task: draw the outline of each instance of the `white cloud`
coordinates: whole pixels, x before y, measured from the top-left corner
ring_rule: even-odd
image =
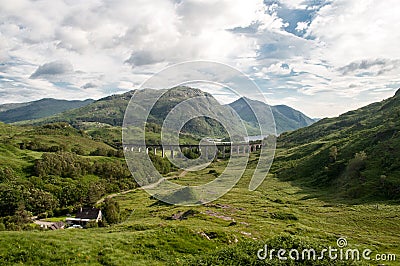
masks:
[[[271,77],[271,75],[287,75],[291,73],[292,69],[288,64],[279,62],[277,63],[271,64],[271,65],[267,67],[263,67],[258,71],[254,74],[258,77],[265,79],[270,79]]]
[[[400,22],[400,18],[398,15],[399,2],[395,0],[379,1],[356,1],[338,0],[322,8],[317,14],[317,16],[311,23],[308,30],[308,34],[315,37],[319,41],[323,42],[329,52],[324,54],[325,59],[337,65],[344,65],[348,62],[373,58],[400,58],[400,52],[398,48],[398,43],[400,39],[400,33],[397,28]]]
[[[282,0],[279,2],[290,8],[295,9],[304,9],[308,6],[304,3],[307,1],[303,0]]]
[[[306,22],[297,22],[297,25],[295,29],[298,31],[302,31],[307,29],[309,25],[309,22],[305,21]]]
[[[0,103],[44,97],[73,98],[94,98],[136,87],[152,74],[171,64],[183,61],[200,59],[215,60],[232,65],[247,73],[276,102],[291,104],[313,116],[336,115],[356,106],[350,99],[357,99],[358,103],[365,103],[386,97],[400,84],[399,66],[400,54],[400,33],[397,28],[400,23],[400,18],[397,13],[400,3],[396,0],[366,0],[309,1],[297,0],[264,1],[260,0],[241,1],[221,0],[153,0],[90,0],[86,1],[68,0],[39,1],[17,0],[0,0]],[[297,19],[288,20],[280,15],[282,10]],[[310,99],[318,100],[318,104],[310,105]],[[306,32],[305,36],[295,36],[300,32]],[[315,13],[311,16],[306,16],[310,10]],[[290,25],[292,31],[286,31]]]

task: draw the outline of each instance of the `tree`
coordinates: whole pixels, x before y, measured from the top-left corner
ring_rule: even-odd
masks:
[[[119,222],[120,220],[120,210],[119,203],[111,198],[106,198],[104,202],[103,212],[105,220],[110,224],[114,224]]]
[[[43,191],[43,190],[35,188],[30,189],[30,195],[28,199],[27,200],[27,208],[36,214],[46,212],[51,212],[55,209],[58,204],[57,200],[51,193]]]
[[[32,213],[28,211],[25,210],[24,206],[20,205],[12,219],[12,221],[16,224],[20,226],[24,226],[23,225],[31,222]]]
[[[360,177],[360,172],[365,169],[366,165],[367,154],[363,151],[356,153],[353,159],[350,160],[348,166],[347,164],[346,172],[349,177],[354,178]]]
[[[5,166],[0,168],[0,182],[4,182],[14,180],[16,179],[16,175],[13,169],[9,167]]]
[[[91,182],[89,185],[88,194],[87,203],[91,205],[91,204],[95,204],[106,192],[105,186],[104,182],[100,181],[94,181],[96,182]]]
[[[338,150],[336,146],[332,146],[330,149],[329,156],[331,162],[335,162],[337,158],[338,152]]]
[[[23,186],[14,184],[6,183],[2,183],[4,184],[0,184],[0,216],[13,216],[20,206],[24,206],[25,204],[25,199],[28,197],[29,193],[27,189]]]
[[[52,175],[57,175],[63,177],[70,177],[74,178],[92,172],[92,168],[89,160],[81,157],[73,153],[65,152],[59,152],[55,153],[43,153],[42,158],[36,161],[34,166],[35,174],[39,176]]]

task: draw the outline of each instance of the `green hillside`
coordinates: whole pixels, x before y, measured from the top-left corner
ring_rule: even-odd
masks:
[[[348,112],[338,117],[324,119],[308,127],[292,132],[282,134],[278,140],[278,147],[280,152],[276,158],[275,170],[279,178],[321,188],[322,192],[342,200],[352,200],[356,202],[382,200],[400,200],[400,194],[400,138],[400,91],[397,91],[396,95],[386,100],[366,106],[357,110]]]
[[[16,219],[26,212],[36,215],[42,214],[51,216],[55,213],[60,214],[83,204],[91,204],[107,193],[115,192],[136,186],[124,162],[122,150],[117,150],[103,142],[95,140],[83,131],[75,129],[66,123],[57,123],[34,127],[19,127],[0,123],[0,224],[11,230],[24,228],[24,223],[19,223]]]
[[[0,264],[5,265],[25,264],[32,265],[190,265],[371,265],[369,260],[360,262],[331,260],[327,257],[323,260],[278,261],[275,255],[273,260],[259,260],[256,252],[267,244],[269,248],[299,249],[313,248],[319,251],[329,246],[336,247],[336,240],[340,237],[346,237],[350,248],[364,249],[369,247],[375,254],[379,252],[384,253],[399,254],[398,235],[400,224],[399,209],[398,205],[380,205],[378,209],[373,205],[365,205],[351,206],[339,204],[331,204],[316,197],[318,189],[300,189],[289,182],[282,181],[269,175],[257,191],[248,192],[248,186],[257,156],[253,154],[250,159],[251,163],[239,183],[226,195],[212,203],[193,207],[183,207],[164,204],[149,196],[145,191],[138,189],[125,194],[116,195],[113,199],[118,202],[121,210],[121,222],[114,225],[98,228],[43,231],[33,228],[29,231],[17,232],[0,232]],[[220,173],[227,164],[224,160],[212,164],[209,168],[184,175],[181,171],[170,174],[175,178],[174,182],[185,184],[189,182],[194,185],[215,178],[210,169]],[[171,219],[176,213],[192,213],[185,219],[179,220]],[[393,262],[387,261],[384,265],[398,265]]]
[[[73,101],[52,99],[50,98],[46,98],[41,100],[24,103],[8,104],[0,105],[0,122],[11,123],[26,120],[38,119],[54,115],[68,110],[86,106],[94,101],[90,99],[82,101],[75,100]]]
[[[39,119],[35,119],[30,121],[25,121],[15,124],[20,125],[37,125],[55,122],[66,122],[74,125],[78,124],[82,122],[95,122],[102,123],[110,125],[122,125],[123,118],[126,107],[134,91],[131,91],[126,93],[118,95],[114,95],[103,98],[94,102],[90,104],[77,109],[69,110],[60,114],[55,115]]]

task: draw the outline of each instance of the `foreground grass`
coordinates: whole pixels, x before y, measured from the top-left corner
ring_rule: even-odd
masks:
[[[291,247],[336,247],[336,240],[340,237],[346,237],[350,248],[371,249],[374,253],[394,253],[400,259],[399,235],[400,231],[400,207],[396,205],[371,204],[351,205],[343,205],[328,196],[319,197],[320,191],[297,187],[288,182],[283,182],[269,175],[257,191],[251,193],[247,188],[252,172],[251,165],[238,184],[226,195],[214,202],[202,206],[186,207],[166,205],[152,198],[142,190],[136,190],[129,193],[115,196],[126,215],[124,222],[112,227],[81,230],[71,230],[24,232],[0,232],[0,265],[22,264],[31,265],[174,265],[276,265],[276,261],[259,261],[256,256],[256,251],[266,243],[277,249]],[[178,176],[173,182],[184,184],[203,183],[214,178],[212,169],[219,173],[223,172],[224,162],[216,162],[210,168]],[[195,215],[185,220],[174,220],[168,219],[174,214],[192,209]],[[335,262],[324,261],[318,265],[339,265]],[[394,262],[385,262],[386,265],[399,265]],[[317,265],[305,262],[300,265]]]

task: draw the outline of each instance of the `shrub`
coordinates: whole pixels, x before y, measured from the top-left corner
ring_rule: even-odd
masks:
[[[0,168],[0,182],[10,181],[16,179],[16,175],[13,169],[9,167],[5,166],[4,166]]]
[[[104,217],[108,224],[114,224],[120,222],[120,210],[119,203],[111,198],[106,198],[104,202],[104,205],[102,209]]]
[[[273,213],[271,214],[271,218],[281,220],[298,220],[298,219],[294,214],[281,212],[276,212],[278,213]]]
[[[363,151],[356,153],[353,159],[350,160],[346,169],[347,176],[351,178],[354,178],[359,177],[361,171],[365,169],[366,165],[366,161],[367,157],[366,153]]]
[[[98,227],[98,223],[95,221],[90,221],[86,224],[85,228],[97,228]]]

